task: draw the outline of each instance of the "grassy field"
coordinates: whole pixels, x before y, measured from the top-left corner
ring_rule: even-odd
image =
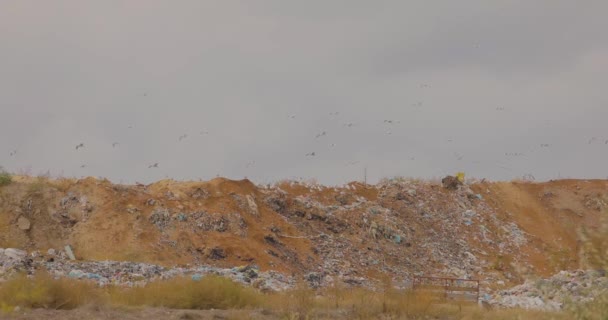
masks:
[[[608,299],[602,298],[592,304],[583,306],[572,306],[559,313],[554,313],[513,309],[487,309],[471,303],[438,303],[432,295],[408,291],[386,290],[379,292],[361,289],[348,289],[337,287],[315,292],[302,286],[288,292],[265,294],[237,284],[227,279],[218,277],[207,277],[199,281],[181,278],[157,282],[139,288],[98,287],[92,283],[69,279],[53,279],[47,275],[41,274],[31,278],[22,275],[0,284],[0,318],[31,319],[68,319],[72,318],[107,319],[121,318],[126,319],[324,319],[508,319],[605,319],[608,314]]]

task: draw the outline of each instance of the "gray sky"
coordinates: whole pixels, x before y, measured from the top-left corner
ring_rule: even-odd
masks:
[[[608,177],[608,25],[606,1],[357,1],[353,0],[261,1],[57,0],[51,1],[3,0],[0,4],[0,165],[11,171],[69,177],[89,175],[106,177],[116,182],[149,182],[167,177],[179,179],[209,179],[219,175],[237,179],[247,177],[261,184],[287,178],[316,178],[319,182],[334,184],[361,179],[366,165],[369,181],[395,175],[432,178],[462,170],[472,177],[509,180],[530,173],[538,180],[562,177],[601,178]]]

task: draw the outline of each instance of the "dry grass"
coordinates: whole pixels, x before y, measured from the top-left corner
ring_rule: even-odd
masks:
[[[281,293],[263,294],[252,289],[241,286],[228,279],[212,276],[206,277],[199,281],[183,278],[155,282],[144,287],[133,288],[99,287],[89,282],[70,279],[53,279],[44,273],[33,277],[19,275],[6,282],[0,284],[0,313],[11,313],[17,305],[22,308],[71,309],[88,306],[93,307],[106,306],[114,308],[135,307],[159,307],[171,309],[230,309],[241,312],[239,318],[247,319],[247,314],[255,308],[263,310],[261,314],[270,319],[291,319],[295,320],[316,319],[443,319],[466,320],[501,319],[532,319],[536,320],[553,319],[606,319],[608,315],[608,296],[603,297],[595,302],[584,306],[573,306],[566,311],[559,313],[553,313],[513,309],[505,310],[488,310],[471,303],[443,302],[438,301],[436,296],[423,292],[403,291],[390,289],[379,291],[359,289],[349,289],[338,286],[334,286],[321,291],[313,291],[302,284],[293,290]]]
[[[194,281],[187,278],[177,278],[165,281],[154,282],[144,287],[132,288],[109,288],[108,293],[112,304],[132,306],[150,306],[177,309],[238,309],[262,306],[263,295],[251,288],[244,287],[226,278],[214,276],[208,276],[199,281]]]
[[[584,266],[584,267],[594,269],[604,269],[608,268],[608,218],[605,213],[601,218],[599,227],[595,230],[582,229],[579,233],[579,236],[582,241],[581,260]]]
[[[263,295],[251,288],[247,288],[237,284],[228,279],[214,276],[205,277],[200,281],[195,281],[185,278],[175,278],[170,280],[154,282],[144,287],[127,288],[109,287],[101,288],[90,282],[70,279],[54,279],[47,274],[40,273],[34,277],[30,277],[20,274],[5,282],[0,284],[0,305],[4,311],[10,311],[16,306],[28,308],[71,309],[86,305],[143,306],[163,307],[174,309],[243,309],[262,306]]]
[[[91,283],[64,279],[54,280],[47,274],[42,273],[32,278],[20,274],[14,277],[10,280],[0,284],[0,305],[3,311],[9,311],[16,306],[30,308],[70,309],[89,304],[99,303],[103,301],[103,293]]]

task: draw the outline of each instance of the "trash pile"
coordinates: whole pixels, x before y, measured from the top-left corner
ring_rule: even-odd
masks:
[[[315,243],[314,252],[321,257],[322,264],[315,271],[315,285],[325,285],[328,279],[338,278],[345,282],[367,286],[374,284],[364,275],[372,271],[391,275],[395,284],[405,286],[413,275],[436,275],[482,279],[482,285],[488,285],[497,279],[491,271],[493,262],[485,258],[490,253],[519,255],[519,247],[527,242],[526,236],[515,223],[507,223],[497,218],[495,212],[483,201],[483,196],[474,192],[454,176],[455,183],[444,186],[449,191],[442,191],[440,185],[404,179],[390,179],[377,185],[378,197],[373,201],[357,195],[357,186],[350,186],[351,193],[343,191],[336,195],[334,204],[323,203],[306,195],[292,196],[281,188],[265,189],[265,201],[271,208],[284,217]],[[303,186],[313,193],[315,186]]]
[[[482,294],[492,294],[494,289],[522,283],[528,274],[549,275],[561,269],[578,268],[573,241],[575,227],[592,225],[606,202],[608,182],[594,181],[583,182],[573,181],[537,184],[473,182],[460,173],[440,180],[428,181],[403,178],[386,179],[375,185],[354,182],[341,186],[324,186],[311,182],[284,180],[273,185],[256,185],[246,179],[237,181],[222,178],[195,182],[164,180],[148,185],[121,186],[101,179],[57,180],[26,179],[1,188],[5,200],[0,202],[0,244],[25,249],[31,253],[5,249],[0,253],[0,279],[17,270],[30,273],[37,268],[49,270],[54,276],[87,279],[102,284],[135,285],[176,276],[199,278],[207,274],[217,274],[266,290],[281,290],[292,285],[294,281],[305,280],[312,288],[324,288],[334,283],[375,288],[389,277],[397,288],[410,287],[413,276],[432,276],[479,280]],[[545,252],[559,252],[560,269],[536,257]],[[55,251],[45,251],[68,243],[73,246]],[[546,300],[533,299],[526,303],[544,305]],[[571,219],[572,212],[585,219]],[[167,263],[184,267],[160,267]],[[114,262],[130,260],[145,262]]]
[[[27,252],[18,249],[10,248],[0,248],[0,279],[11,274],[16,271],[27,271],[29,274],[33,268],[33,260],[27,256]]]
[[[574,304],[589,302],[600,295],[608,293],[608,279],[604,270],[591,270],[587,271],[579,270],[574,271],[561,271],[557,274],[547,279],[527,281],[523,284],[510,289],[497,292],[494,296],[486,296],[487,302],[491,305],[499,307],[508,308],[517,307],[527,309],[533,309],[549,311],[557,311],[562,309],[569,303],[576,303]]]
[[[209,266],[183,267],[166,268],[161,266],[146,263],[105,261],[72,261],[65,252],[52,249],[44,255],[37,251],[29,254],[22,250],[12,248],[0,249],[0,282],[7,279],[16,272],[24,272],[30,275],[34,274],[37,270],[45,270],[52,276],[56,278],[68,278],[95,281],[100,286],[110,285],[131,287],[138,286],[143,286],[152,281],[165,280],[177,277],[189,277],[194,281],[198,281],[208,275],[215,275],[228,278],[238,283],[251,286],[262,291],[281,291],[292,287],[296,284],[294,278],[273,271],[261,272],[256,265],[248,265],[230,268],[220,268]]]

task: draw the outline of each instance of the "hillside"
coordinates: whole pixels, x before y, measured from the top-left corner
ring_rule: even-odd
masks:
[[[11,184],[0,188],[0,248],[12,247],[45,254],[49,248],[59,250],[70,244],[78,260],[91,261],[108,260],[142,262],[170,267],[205,265],[224,268],[246,265],[258,265],[261,271],[277,271],[283,274],[306,278],[312,286],[325,285],[336,279],[352,284],[370,284],[389,275],[396,285],[406,285],[413,274],[478,278],[486,290],[497,289],[520,283],[530,276],[549,276],[560,271],[582,267],[577,232],[582,228],[595,228],[602,212],[608,205],[608,180],[562,180],[539,183],[480,181],[462,186],[457,190],[448,190],[439,183],[404,179],[391,179],[373,186],[355,182],[337,188],[288,181],[269,186],[257,186],[247,180],[235,181],[219,178],[206,182],[183,182],[164,180],[148,185],[119,185],[95,178],[58,180],[19,176]]]

